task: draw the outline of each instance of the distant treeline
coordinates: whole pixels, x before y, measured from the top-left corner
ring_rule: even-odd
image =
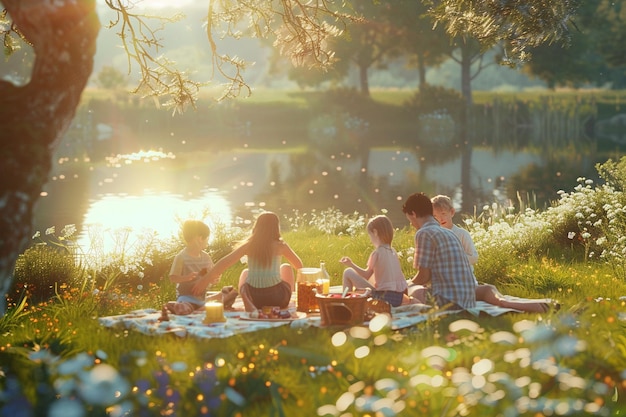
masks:
[[[463,101],[456,98],[453,90],[434,88],[427,93],[397,93],[397,100],[392,93],[386,92],[383,99],[364,98],[353,90],[340,90],[318,93],[276,94],[276,100],[240,100],[215,104],[203,99],[199,101],[196,109],[190,108],[182,114],[173,114],[166,109],[156,107],[153,102],[86,93],[68,137],[69,141],[84,144],[91,152],[102,155],[136,151],[140,149],[161,148],[170,151],[213,148],[220,149],[248,147],[269,149],[312,145],[333,147],[363,145],[370,147],[400,146],[410,148],[454,143],[460,126],[458,116],[463,107]],[[626,121],[623,127],[620,116],[626,95],[611,91],[551,93],[541,91],[536,93],[478,93],[471,109],[467,128],[474,144],[505,149],[520,149],[525,147],[582,146],[591,142],[610,148],[621,145],[621,136],[626,136]]]

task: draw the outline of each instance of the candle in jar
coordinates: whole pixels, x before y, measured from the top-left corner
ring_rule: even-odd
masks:
[[[204,321],[205,324],[219,322],[225,322],[223,303],[214,301],[210,301],[205,303],[205,313],[206,313]]]

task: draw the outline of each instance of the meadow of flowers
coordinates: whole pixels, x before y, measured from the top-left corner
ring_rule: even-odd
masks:
[[[622,187],[626,163],[622,160],[597,167],[605,182],[599,186],[582,177],[574,190],[564,191],[552,207],[544,210],[528,207],[521,200],[509,206],[487,205],[474,217],[462,219],[474,239],[481,258],[475,268],[477,277],[514,296],[557,298],[562,308],[545,314],[512,314],[496,317],[476,317],[469,315],[428,315],[427,321],[410,329],[391,331],[384,316],[379,316],[368,325],[349,328],[283,327],[219,340],[199,340],[175,336],[153,337],[122,329],[100,327],[96,318],[148,307],[157,308],[174,297],[174,287],[166,280],[170,261],[181,244],[147,236],[130,243],[121,232],[116,252],[95,260],[75,250],[71,226],[58,234],[52,229],[34,237],[37,243],[20,257],[16,271],[16,285],[9,295],[10,310],[0,321],[0,416],[24,417],[143,416],[241,416],[247,415],[362,416],[427,415],[448,416],[616,416],[626,412],[626,212],[626,199]],[[365,230],[366,217],[356,213],[347,215],[330,208],[323,212],[296,213],[283,220],[284,237],[309,266],[325,259],[333,286],[339,284],[343,266],[334,260],[345,254],[363,264],[372,248]],[[406,277],[413,276],[413,229],[398,228],[394,240]],[[208,250],[218,259],[246,230],[219,227]],[[226,272],[220,285],[235,284],[243,264]]]

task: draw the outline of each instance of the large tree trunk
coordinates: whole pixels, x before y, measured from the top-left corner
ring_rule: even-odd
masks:
[[[72,121],[83,90],[92,71],[97,35],[100,27],[95,10],[95,0],[0,0],[18,29],[32,45],[36,56],[30,83],[23,86],[17,86],[0,80],[0,177],[2,181],[0,188],[0,317],[6,312],[5,294],[9,290],[16,259],[27,247],[32,235],[32,212],[43,186],[47,182],[54,148]]]

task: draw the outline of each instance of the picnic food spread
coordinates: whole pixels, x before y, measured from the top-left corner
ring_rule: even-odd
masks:
[[[292,314],[292,312],[288,310],[282,310],[278,307],[274,306],[267,306],[260,310],[249,312],[249,318],[256,319],[285,319],[296,318],[297,316]]]

